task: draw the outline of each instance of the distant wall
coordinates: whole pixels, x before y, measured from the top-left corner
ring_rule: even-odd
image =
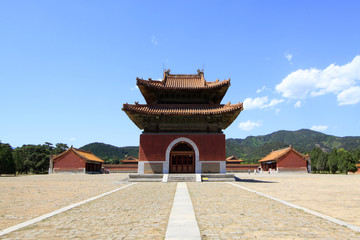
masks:
[[[109,170],[110,173],[128,173],[137,172],[138,168],[138,164],[103,164],[103,167],[108,170]]]
[[[226,164],[226,171],[229,172],[248,172],[249,169],[252,172],[260,166],[260,164]]]

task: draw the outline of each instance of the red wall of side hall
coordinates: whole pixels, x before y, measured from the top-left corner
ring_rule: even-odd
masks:
[[[178,138],[183,137],[187,138],[191,140],[195,143],[198,148],[199,152],[199,161],[218,161],[225,160],[225,135],[223,134],[183,134],[140,134],[139,160],[140,161],[165,161],[166,151],[171,142]]]
[[[85,161],[73,152],[69,152],[69,153],[64,156],[63,156],[55,161],[54,162],[54,168],[65,169],[72,169],[85,168]]]
[[[306,160],[305,160],[298,155],[292,151],[290,151],[290,152],[278,160],[277,165],[279,168],[298,168],[305,167],[306,169]]]

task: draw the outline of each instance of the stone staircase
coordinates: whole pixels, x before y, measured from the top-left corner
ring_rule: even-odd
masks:
[[[234,174],[129,174],[129,181],[132,182],[230,182],[235,181],[235,179]]]
[[[169,174],[168,177],[168,182],[196,182],[196,174]]]
[[[129,181],[132,182],[162,182],[163,178],[163,174],[129,174]]]

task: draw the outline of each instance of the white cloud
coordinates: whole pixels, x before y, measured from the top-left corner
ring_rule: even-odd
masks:
[[[255,128],[256,127],[262,126],[261,125],[261,123],[259,122],[253,122],[249,120],[245,122],[241,122],[239,125],[239,128],[244,131],[249,131]]]
[[[354,58],[350,63],[341,66],[333,64],[322,70],[314,68],[306,69],[300,69],[291,73],[278,84],[275,88],[277,92],[281,93],[283,97],[297,99],[304,99],[309,97],[313,97],[331,93],[338,95],[342,92],[356,86],[360,79],[360,55]],[[347,92],[343,93],[346,95]],[[337,100],[340,101],[341,98]]]
[[[73,137],[68,140],[71,142],[76,141],[76,138]]]
[[[264,97],[260,98],[256,98],[254,99],[250,98],[246,98],[243,103],[244,109],[249,110],[251,109],[262,108],[268,100],[268,97]]]
[[[329,126],[322,125],[313,125],[311,128],[311,130],[318,131],[324,131],[329,128],[327,127]]]
[[[250,98],[246,98],[243,103],[244,107],[244,109],[248,110],[253,109],[262,109],[275,106],[276,105],[285,101],[282,99],[272,99],[269,103],[269,100],[267,96],[263,97],[259,97],[254,99]]]
[[[156,47],[158,44],[158,42],[156,37],[154,36],[152,36],[151,43],[155,45]]]
[[[345,105],[356,104],[360,102],[360,86],[356,86],[354,87],[350,87],[350,88],[343,91],[337,96],[337,100],[339,103],[339,105]]]
[[[295,108],[300,108],[301,106],[301,102],[299,99],[294,105]]]
[[[278,99],[274,98],[276,99],[272,99],[269,104],[265,105],[264,108],[271,107],[272,107],[280,103],[284,102],[284,99]]]
[[[260,93],[266,89],[266,88],[265,84],[262,88],[257,90],[256,93]]]
[[[285,57],[291,64],[291,61],[293,57],[293,55],[289,53],[287,53],[286,52]]]

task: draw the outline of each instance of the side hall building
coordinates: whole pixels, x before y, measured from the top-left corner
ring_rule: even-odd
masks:
[[[162,81],[155,81],[150,78],[146,80],[137,78],[137,85],[147,104],[123,104],[123,110],[139,129],[144,130],[140,136],[138,170],[138,174],[155,173],[226,173],[225,148],[225,136],[222,131],[228,127],[237,117],[243,109],[243,103],[231,104],[220,104],[230,85],[230,79],[226,80],[209,82],[205,80],[203,71],[198,70],[198,74],[170,74],[170,70],[165,70]]]
[[[278,171],[288,171],[307,172],[308,167],[308,163],[307,158],[306,156],[300,153],[290,146],[287,148],[274,151],[273,151],[260,160],[258,161],[261,165],[261,169],[264,171],[269,171],[270,169]]]
[[[62,153],[56,156],[51,158],[50,161],[49,174],[54,173],[66,172],[77,173],[100,173],[102,168],[104,161],[93,154],[89,151],[73,148],[72,146]]]

